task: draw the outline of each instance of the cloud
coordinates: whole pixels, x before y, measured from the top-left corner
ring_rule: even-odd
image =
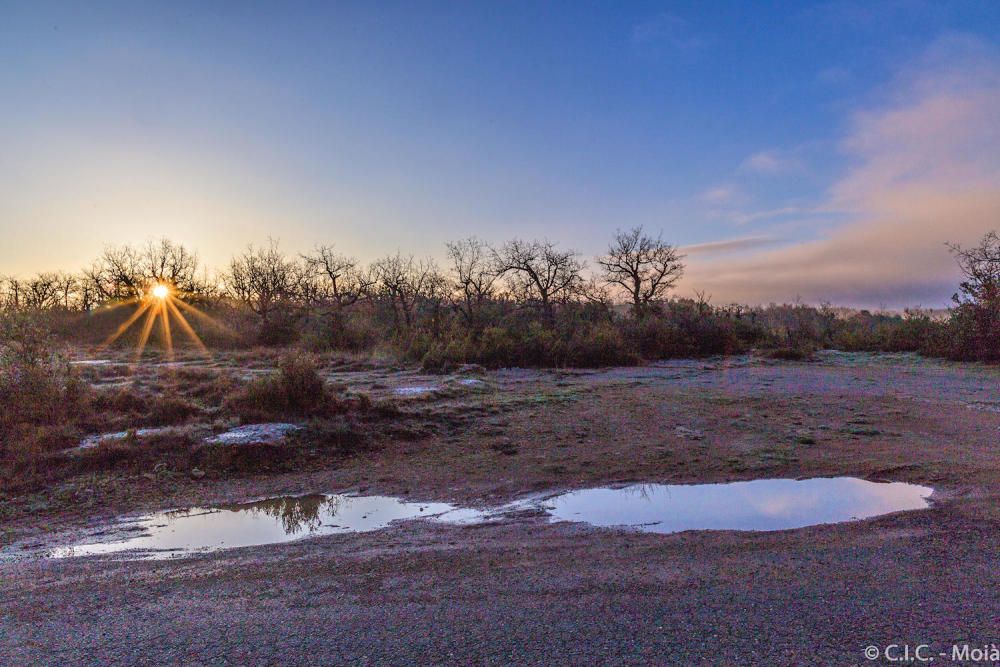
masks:
[[[737,189],[732,186],[726,185],[720,185],[708,189],[701,193],[699,199],[710,204],[719,205],[731,203],[742,197]]]
[[[821,208],[855,211],[849,220],[819,238],[794,245],[749,254],[741,258],[691,263],[686,284],[713,294],[717,300],[750,302],[785,301],[800,296],[811,303],[825,300],[854,305],[943,305],[959,282],[955,264],[943,244],[948,241],[972,244],[989,230],[1000,227],[1000,73],[1000,55],[983,43],[969,37],[953,36],[937,41],[919,61],[900,73],[878,102],[854,113],[840,147],[852,164],[832,186]]]
[[[778,208],[739,214],[734,218],[733,222],[738,225],[744,225],[765,220],[771,220],[777,218],[788,218],[792,216],[813,216],[833,213],[835,212],[815,208],[796,206],[787,206]]]
[[[801,167],[801,162],[794,157],[776,149],[757,152],[747,157],[740,166],[741,170],[762,174],[772,175],[796,170]]]
[[[679,50],[695,50],[705,45],[704,40],[695,33],[690,22],[678,16],[666,13],[661,13],[637,24],[632,28],[631,39],[633,45],[642,49],[651,49],[655,51],[662,45],[668,45]]]
[[[776,239],[765,236],[755,236],[751,237],[743,237],[689,245],[681,247],[680,251],[686,255],[713,255],[729,253],[774,245],[780,242]]]

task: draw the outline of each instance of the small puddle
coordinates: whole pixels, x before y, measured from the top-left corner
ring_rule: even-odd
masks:
[[[126,558],[163,559],[233,548],[288,542],[323,535],[366,532],[385,528],[400,520],[425,519],[452,524],[478,524],[527,510],[545,513],[551,521],[583,522],[598,527],[624,527],[646,532],[669,533],[690,530],[774,531],[869,518],[893,512],[928,508],[932,488],[902,483],[878,483],[852,478],[821,478],[804,480],[781,479],[701,485],[636,484],[619,488],[597,488],[524,499],[487,511],[460,508],[450,504],[409,502],[394,497],[329,494],[271,498],[250,503],[167,511],[119,521],[90,533],[89,542],[55,548],[45,554],[52,558],[127,553]]]
[[[336,494],[318,494],[298,497],[280,497],[242,504],[161,512],[121,522],[92,535],[99,538],[93,542],[53,549],[47,555],[54,558],[109,554],[128,552],[130,557],[145,559],[161,559],[234,548],[288,542],[305,538],[342,533],[368,532],[387,527],[393,522],[420,518],[455,524],[475,522],[485,519],[484,513],[475,510],[461,509],[446,503],[427,503],[407,502],[391,497]]]
[[[603,488],[573,491],[537,501],[539,507],[548,513],[553,521],[584,522],[599,527],[631,527],[645,532],[670,533],[688,530],[729,530],[762,531],[781,530],[864,519],[899,511],[928,508],[932,488],[903,483],[879,483],[847,477],[799,480],[779,479],[715,484],[685,485],[639,484],[618,488]]]

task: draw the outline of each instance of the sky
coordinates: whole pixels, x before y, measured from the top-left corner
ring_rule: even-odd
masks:
[[[955,289],[959,273],[944,243],[971,244],[1000,225],[1000,3],[990,0],[779,2],[194,2],[65,2],[1,0],[0,13],[0,275],[85,267],[107,246],[167,237],[197,250],[205,264],[220,266],[247,246],[276,238],[289,253],[328,243],[366,262],[397,250],[444,259],[444,242],[473,235],[496,244],[513,237],[550,239],[593,258],[618,230],[639,225],[684,249],[688,269],[678,293],[704,292],[715,302],[825,301],[861,307],[945,306]]]

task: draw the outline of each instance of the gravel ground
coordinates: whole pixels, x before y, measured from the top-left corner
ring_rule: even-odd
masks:
[[[701,532],[655,535],[554,523],[526,515],[498,524],[461,527],[415,522],[382,531],[235,550],[175,561],[135,562],[96,558],[0,561],[0,664],[287,664],[300,665],[521,664],[867,664],[865,646],[931,644],[934,656],[957,643],[1000,645],[1000,572],[996,537],[1000,528],[998,376],[996,369],[925,362],[909,357],[835,355],[813,364],[774,364],[740,360],[575,373],[506,372],[483,377],[494,391],[421,403],[444,422],[479,399],[505,405],[473,426],[463,422],[416,440],[392,441],[336,470],[240,480],[209,480],[166,489],[153,486],[129,510],[252,497],[274,492],[356,489],[486,505],[542,489],[576,488],[617,481],[703,481],[844,474],[927,484],[937,488],[934,508],[859,522],[772,533]],[[73,527],[104,519],[123,508],[109,503],[36,519],[14,515],[10,538],[43,540],[51,526]],[[803,446],[794,439],[806,430],[817,442]]]

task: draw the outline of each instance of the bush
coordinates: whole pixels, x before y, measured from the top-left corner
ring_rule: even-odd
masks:
[[[194,403],[179,396],[166,395],[168,396],[158,397],[150,403],[150,410],[148,419],[151,424],[156,426],[181,424],[192,417],[201,413],[201,408]]]
[[[70,426],[87,414],[92,398],[90,387],[83,381],[65,359],[51,350],[44,333],[30,319],[19,317],[4,319],[0,324],[0,432],[0,447],[9,454],[18,449],[50,449],[66,441],[66,426]]]
[[[305,348],[318,352],[333,350],[355,352],[370,350],[379,342],[380,333],[373,320],[368,314],[356,311],[348,312],[338,310],[329,312],[319,312],[304,323],[301,343]]]
[[[949,342],[945,356],[953,360],[964,361],[1000,362],[1000,305],[964,303],[960,305],[952,311],[952,316],[948,324]]]
[[[245,385],[225,401],[226,410],[246,421],[278,419],[289,417],[306,417],[328,415],[343,412],[345,406],[330,394],[318,372],[314,357],[297,351],[285,356],[280,360],[277,372],[254,380]]]
[[[605,322],[590,327],[577,330],[567,344],[567,353],[566,364],[572,366],[596,367],[631,364],[638,362],[638,356],[628,345],[620,330],[611,324]]]
[[[815,349],[808,346],[803,345],[799,346],[791,346],[768,349],[762,351],[762,356],[771,359],[793,361],[803,361],[812,360],[815,355]]]
[[[296,318],[291,312],[279,311],[272,315],[270,319],[261,321],[258,325],[256,339],[258,344],[266,346],[276,346],[287,345],[296,341],[299,335]]]
[[[648,359],[660,359],[732,354],[743,350],[747,346],[736,334],[741,328],[737,321],[727,316],[718,314],[706,306],[687,300],[680,300],[666,305],[658,311],[640,320],[630,320],[626,325],[626,331],[641,356]]]

